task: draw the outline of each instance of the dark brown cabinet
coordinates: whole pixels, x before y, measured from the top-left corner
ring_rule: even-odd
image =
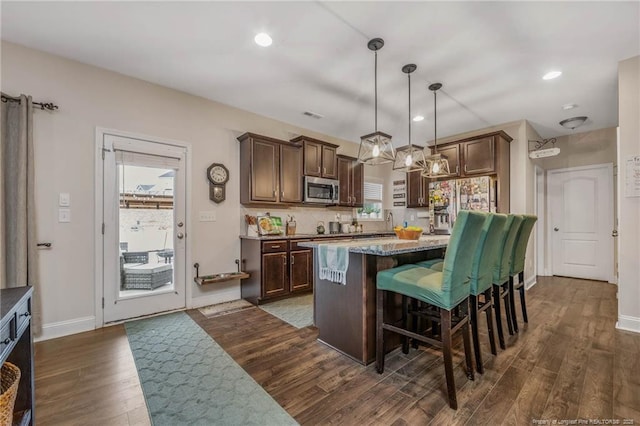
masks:
[[[450,173],[446,178],[452,178],[460,176],[460,145],[454,144],[455,145],[450,145],[438,147],[438,152],[447,158],[447,161],[449,165],[449,169]]]
[[[496,172],[495,144],[494,137],[487,137],[462,143],[464,159],[464,167],[463,171],[465,175],[484,174],[492,174]]]
[[[295,203],[302,202],[302,149],[300,145],[296,145],[276,139],[250,133],[246,133],[238,138],[240,142],[240,200],[242,204]]]
[[[339,205],[343,206],[362,207],[364,203],[363,195],[364,189],[364,169],[363,164],[359,163],[357,159],[347,156],[337,155],[337,171],[340,188],[339,199]]]
[[[297,246],[300,241],[309,241],[308,239],[286,240],[269,240],[241,239],[241,256],[243,260],[245,271],[249,273],[250,277],[241,281],[241,297],[257,305],[268,300],[284,298],[290,295],[313,290],[313,249]]]
[[[337,179],[337,145],[332,144],[305,136],[300,136],[290,141],[293,143],[303,145],[304,164],[303,173],[306,176],[311,176],[332,179]]]
[[[406,173],[406,200],[408,208],[412,208],[427,207],[429,202],[429,189],[428,184],[429,180],[421,175],[421,170]]]

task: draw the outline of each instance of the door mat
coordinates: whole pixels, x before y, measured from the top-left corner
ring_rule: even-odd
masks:
[[[295,297],[281,300],[258,306],[263,310],[292,325],[298,329],[313,325],[313,294],[309,294],[303,296]]]
[[[227,302],[206,306],[199,309],[202,314],[208,318],[212,318],[237,312],[255,306],[243,299],[238,300]]]
[[[145,398],[151,421],[154,426],[175,425],[292,425],[298,423],[257,383],[200,327],[183,311],[171,314],[124,323]]]

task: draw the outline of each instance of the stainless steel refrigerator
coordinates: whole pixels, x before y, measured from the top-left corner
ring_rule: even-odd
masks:
[[[495,179],[489,176],[480,177],[456,179],[433,182],[429,183],[430,211],[431,220],[436,233],[449,233],[455,222],[457,214],[460,210],[476,210],[495,213],[497,204],[495,195],[496,183]]]

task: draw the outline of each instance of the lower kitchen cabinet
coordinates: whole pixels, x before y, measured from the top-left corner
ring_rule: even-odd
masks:
[[[241,239],[241,255],[245,272],[249,273],[251,277],[241,281],[241,297],[255,304],[259,304],[268,301],[288,297],[313,290],[313,253],[312,249],[297,246],[299,242],[308,240],[299,239],[295,240],[269,240]]]

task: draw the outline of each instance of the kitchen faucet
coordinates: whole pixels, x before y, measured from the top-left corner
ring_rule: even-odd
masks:
[[[394,226],[393,223],[393,215],[391,211],[389,211],[389,212],[386,219],[387,222],[390,222],[391,226],[391,228],[392,230]]]

